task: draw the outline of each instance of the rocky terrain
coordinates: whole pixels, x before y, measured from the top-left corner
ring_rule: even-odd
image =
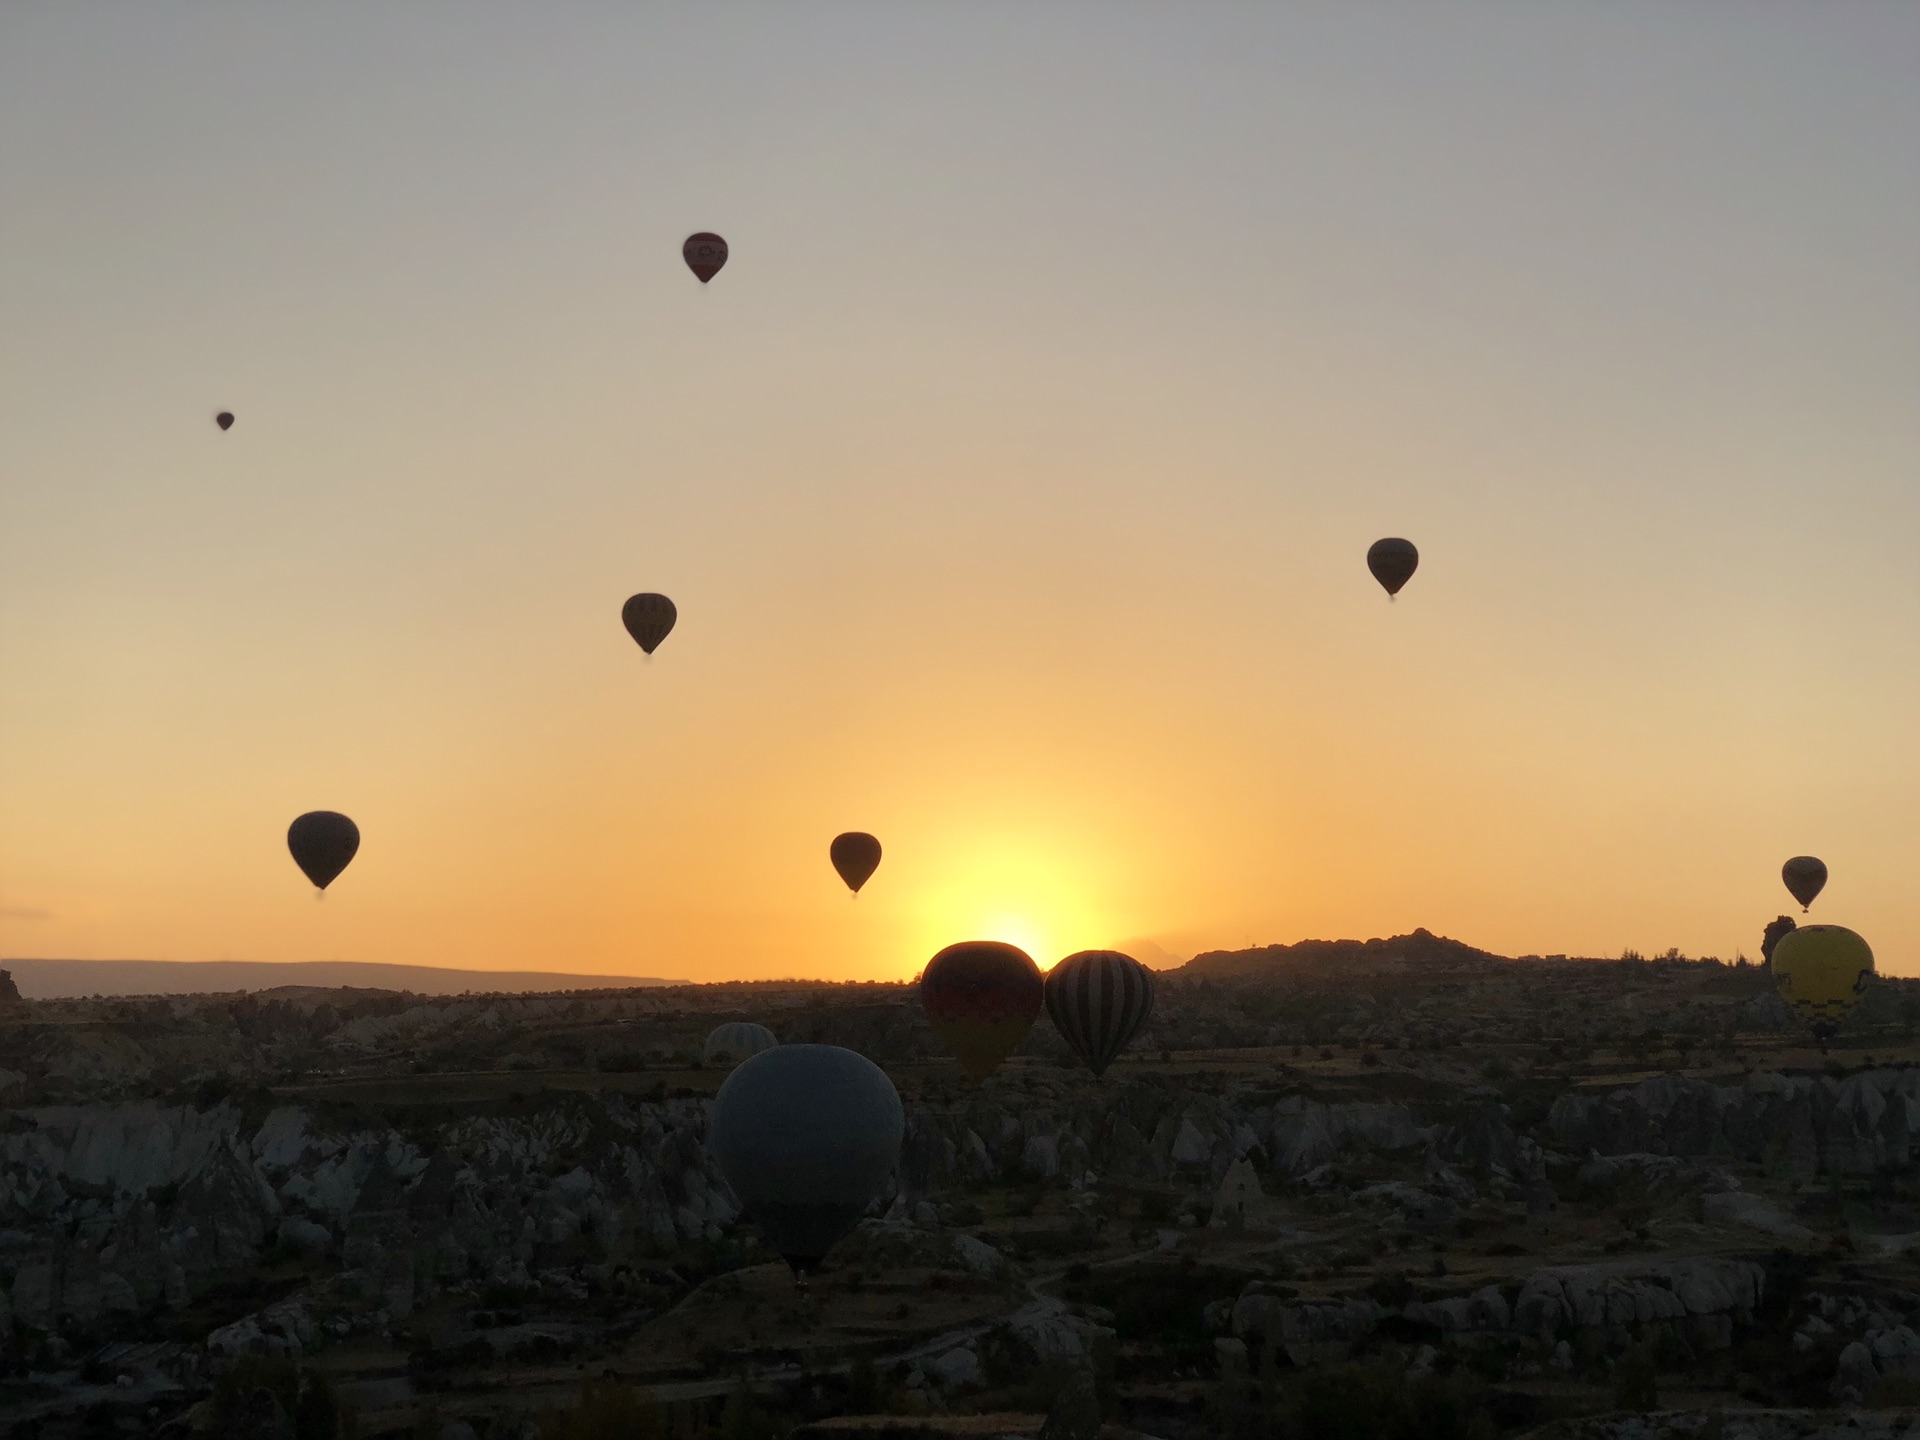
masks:
[[[1016,1058],[977,1088],[941,1055],[907,985],[747,984],[455,997],[290,986],[251,994],[5,1002],[0,1015],[0,1432],[15,1435],[435,1436],[447,1440],[606,1435],[1491,1436],[1920,1436],[1920,985],[1882,980],[1825,1051],[1792,1026],[1760,966],[1707,959],[1506,960],[1418,931],[1414,936],[1205,955],[1164,976],[1154,1021],[1103,1081],[1076,1069],[1043,1017]],[[756,1238],[703,1149],[706,1109],[723,1074],[696,1060],[712,1026],[746,1017],[788,1039],[850,1045],[888,1068],[908,1107],[908,1134],[893,1189],[804,1294]]]

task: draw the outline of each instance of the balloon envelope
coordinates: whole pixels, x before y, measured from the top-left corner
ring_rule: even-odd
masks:
[[[318,889],[323,890],[343,871],[356,854],[360,841],[360,834],[354,822],[345,815],[328,811],[316,811],[303,814],[290,823],[287,838],[288,847],[298,866]]]
[[[1064,958],[1045,976],[1045,1002],[1053,1024],[1081,1062],[1099,1077],[1144,1025],[1152,1012],[1155,988],[1152,972],[1131,957],[1115,951],[1082,951]]]
[[[735,1063],[777,1046],[779,1042],[773,1033],[763,1025],[747,1022],[729,1022],[716,1027],[705,1040],[702,1055],[703,1063]]]
[[[642,593],[630,597],[622,607],[622,621],[631,636],[649,656],[673,629],[677,619],[677,609],[667,596],[651,593]]]
[[[1372,545],[1367,554],[1367,564],[1374,577],[1391,596],[1395,596],[1414,574],[1419,560],[1417,548],[1408,540],[1397,538],[1383,538]]]
[[[999,942],[973,941],[947,946],[929,962],[919,983],[919,996],[931,1027],[976,1082],[991,1074],[1027,1034],[1044,1000],[1044,980],[1032,959],[1017,947]]]
[[[683,259],[704,285],[725,265],[729,254],[727,243],[721,236],[710,232],[699,232],[687,237],[683,245]]]
[[[835,1242],[851,1231],[884,1188],[898,1160],[904,1129],[903,1109],[895,1087],[883,1071],[860,1054],[840,1047],[808,1044],[779,1046],[751,1057],[732,1072],[715,1095],[706,1145],[734,1192],[769,1243],[798,1272],[814,1268]]]
[[[1810,856],[1795,856],[1786,861],[1782,868],[1782,879],[1791,894],[1802,904],[1804,912],[1821,891],[1828,879],[1828,870],[1820,859]]]
[[[881,858],[881,846],[876,837],[863,832],[846,832],[835,837],[830,845],[830,859],[834,868],[852,892],[857,893],[876,870]]]
[[[234,422],[235,418],[232,413],[223,411],[217,414],[215,418],[217,426],[223,431],[230,429]]]
[[[1855,932],[1840,926],[1817,924],[1798,927],[1777,939],[1769,962],[1777,989],[1796,1014],[1823,1035],[1837,1028],[1861,997],[1875,968],[1869,944]]]

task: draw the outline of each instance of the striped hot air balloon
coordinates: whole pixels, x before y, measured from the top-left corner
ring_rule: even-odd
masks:
[[[1152,972],[1128,955],[1113,951],[1082,951],[1064,958],[1046,975],[1045,1002],[1054,1025],[1077,1057],[1099,1077],[1146,1023],[1153,1009],[1155,985]]]

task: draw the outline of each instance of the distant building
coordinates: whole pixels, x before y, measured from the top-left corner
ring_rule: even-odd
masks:
[[[1212,1227],[1241,1228],[1265,1198],[1254,1168],[1247,1159],[1243,1158],[1233,1162],[1226,1172],[1216,1193],[1209,1223]]]

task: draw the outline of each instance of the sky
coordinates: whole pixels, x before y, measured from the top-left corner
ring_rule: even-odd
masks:
[[[1121,944],[1159,965],[1207,948],[1432,929],[1505,954],[1756,953],[1789,854],[1821,855],[1833,877],[1809,918],[1853,926],[1891,973],[1920,973],[1920,18],[1913,5],[1452,4],[543,6],[0,6],[0,956],[366,961],[677,977],[907,978],[952,940],[1007,939],[1047,966],[1071,950]],[[362,851],[321,901],[287,856],[285,825],[310,808],[353,815]],[[856,900],[828,868],[828,840],[848,828],[877,833],[886,858]],[[631,592],[670,594],[679,627],[645,660],[618,621]],[[1390,603],[1363,563],[1382,535],[1416,542],[1421,569]],[[724,234],[730,263],[703,287],[678,257],[694,230]]]

